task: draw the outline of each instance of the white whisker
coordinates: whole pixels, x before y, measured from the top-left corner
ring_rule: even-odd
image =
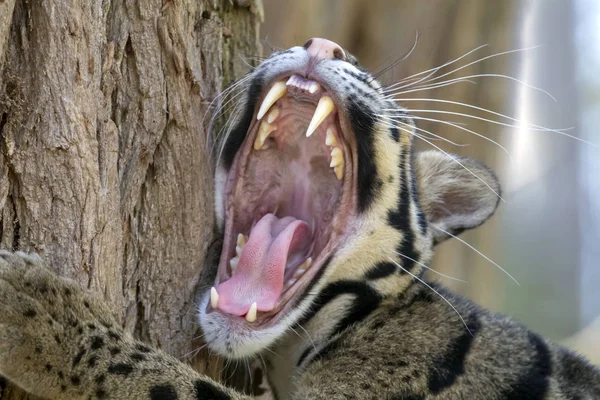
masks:
[[[514,277],[498,264],[478,250],[473,246],[464,240],[444,230],[433,224],[431,224],[432,227],[450,236],[459,241],[474,251],[482,257],[494,265],[498,268],[514,281],[518,286],[522,286],[520,284]]]
[[[447,299],[431,286],[421,279],[404,268],[397,262],[390,257],[387,258],[391,261],[401,269],[407,273],[427,287],[435,293],[447,303],[455,312],[461,320],[469,333],[472,337],[473,335],[466,322],[460,313]]]
[[[399,252],[392,250],[392,252],[413,262],[434,273],[446,278],[468,284],[468,282],[464,280],[447,275],[444,274],[414,259]]]

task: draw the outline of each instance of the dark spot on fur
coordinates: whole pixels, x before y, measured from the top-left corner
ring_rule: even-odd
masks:
[[[96,328],[96,327],[93,323],[89,323],[88,326],[89,329],[91,330],[95,330]]]
[[[34,349],[34,352],[37,354],[41,354],[42,352],[42,347],[38,345],[36,345]]]
[[[83,329],[82,327],[78,327],[77,331],[79,335],[83,334]]]
[[[97,384],[103,384],[106,378],[107,377],[103,374],[100,375],[95,378],[95,380]]]
[[[61,380],[64,379],[64,375],[62,371],[58,371],[57,376],[58,374],[58,376]]]
[[[69,297],[69,295],[70,297],[72,293],[70,289],[69,288],[65,288],[64,292],[65,296]]]
[[[550,352],[545,342],[540,337],[533,333],[529,333],[528,337],[533,355],[532,362],[529,366],[528,370],[524,371],[518,375],[518,379],[512,384],[508,390],[503,393],[502,398],[508,400],[526,399],[529,400],[541,400],[546,399],[546,395],[549,387],[549,377],[552,373]]]
[[[85,299],[83,303],[85,307],[89,309],[90,307],[90,305],[88,301],[86,300]]]
[[[201,380],[197,380],[194,385],[196,393],[196,400],[231,400],[231,397],[221,390],[215,385],[209,382]]]
[[[130,357],[133,361],[140,362],[146,360],[146,356],[144,354],[140,353],[133,353]]]
[[[177,400],[178,398],[177,393],[174,387],[170,385],[166,384],[164,385],[159,385],[155,386],[150,389],[150,400]]]
[[[134,371],[134,369],[133,365],[125,363],[117,363],[115,364],[111,364],[108,368],[108,372],[112,374],[128,376],[130,374]]]
[[[469,352],[475,337],[479,329],[479,323],[474,317],[469,319],[467,324],[471,332],[470,334],[466,329],[458,336],[452,339],[442,353],[433,360],[431,368],[428,375],[428,387],[432,394],[438,394],[455,383],[457,378],[462,375],[465,371],[464,365],[466,357]]]
[[[72,384],[72,385],[76,386],[80,385],[81,381],[79,376],[75,375],[71,376],[70,380]]]
[[[394,126],[390,128],[390,136],[397,142],[399,142],[400,138],[400,136],[399,129],[395,126]]]
[[[374,266],[370,269],[369,269],[365,275],[366,279],[371,280],[375,280],[385,278],[397,272],[399,268],[394,264],[390,262],[379,262]]]
[[[101,388],[98,388],[95,392],[95,394],[98,399],[102,399],[106,398],[107,393],[106,392],[106,391]]]
[[[47,321],[49,325],[53,325],[54,323],[54,322],[50,317]]]
[[[75,356],[73,360],[73,367],[77,366],[80,362],[85,353],[85,349],[83,348],[81,348],[77,354]]]
[[[49,372],[52,370],[52,365],[48,363],[45,366],[46,371]]]
[[[104,345],[104,340],[102,337],[98,336],[93,336],[92,339],[91,347],[93,350],[97,350],[102,348]]]
[[[378,330],[385,325],[385,321],[382,319],[378,319],[371,325],[371,329],[374,330]]]
[[[111,347],[109,350],[110,354],[114,356],[120,354],[121,350],[120,348],[116,347]]]
[[[136,350],[137,350],[144,353],[148,353],[152,351],[151,350],[148,346],[142,344],[138,344],[135,346]]]
[[[97,355],[93,355],[88,359],[87,363],[88,367],[93,368],[97,365],[97,361],[98,359]]]
[[[118,333],[111,330],[108,333],[109,337],[114,340],[121,340],[121,335]]]
[[[26,317],[31,318],[35,317],[37,315],[36,311],[32,309],[27,309],[29,310],[25,311],[23,315]]]
[[[60,389],[62,392],[66,391],[66,386],[63,384],[61,384]]]

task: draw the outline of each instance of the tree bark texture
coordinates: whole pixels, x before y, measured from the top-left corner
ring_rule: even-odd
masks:
[[[0,0],[0,248],[38,252],[63,274],[104,295],[127,330],[146,341],[182,358],[193,350],[193,340],[198,334],[195,318],[194,292],[213,234],[212,166],[202,120],[212,99],[245,68],[241,56],[260,54],[259,32],[262,10],[256,2],[233,2],[226,0],[140,0],[136,1]],[[7,389],[8,399],[25,398],[16,389]],[[203,371],[205,356],[193,363]]]

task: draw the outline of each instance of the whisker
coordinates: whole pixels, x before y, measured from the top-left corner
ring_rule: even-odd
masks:
[[[404,84],[408,80],[412,78],[420,76],[424,74],[429,74],[424,78],[417,81],[416,83],[428,78],[434,74],[441,69],[458,61],[479,50],[489,45],[486,44],[478,47],[472,50],[457,58],[439,66],[428,70],[417,73],[405,78],[394,84],[387,87],[386,86],[386,90],[388,90]]]
[[[394,98],[396,96],[416,92],[444,87],[454,85],[460,83],[468,83],[475,84],[477,82],[465,79],[466,80],[460,79],[460,78],[454,81],[445,81],[429,85],[425,85],[416,87],[417,88],[412,88],[398,92],[388,93],[388,99]]]
[[[460,313],[447,299],[431,286],[421,279],[406,269],[401,266],[400,264],[390,257],[387,258],[401,269],[407,273],[427,287],[435,293],[447,303],[455,312],[461,320],[467,330],[472,337],[473,335],[466,322]]]
[[[512,163],[512,157],[509,151],[503,146],[497,142],[490,138],[477,132],[451,122],[440,120],[421,117],[416,116],[412,118],[416,120],[421,120],[441,123],[464,131],[470,133],[496,145],[505,152],[511,161]]]
[[[556,102],[558,102],[556,98],[551,94],[547,91],[541,88],[532,85],[525,82],[521,80],[508,75],[498,74],[474,74],[476,75],[471,75],[444,81],[445,83],[449,83],[461,80],[466,80],[471,78],[488,77],[492,77],[501,78],[509,80],[514,81],[529,88],[540,92],[548,96]]]
[[[400,123],[416,130],[421,131],[434,137],[435,138],[428,138],[431,140],[439,140],[447,142],[458,147],[465,147],[469,144],[462,144],[456,143],[442,136],[433,133],[422,128],[416,127],[399,120],[384,115],[376,114],[380,121],[384,126],[392,128],[398,128],[394,123]]]
[[[407,59],[413,52],[416,49],[418,40],[419,38],[419,34],[417,30],[416,33],[415,40],[411,48],[405,55],[401,56],[395,61],[390,65],[374,75],[377,79],[378,78],[383,74],[392,69],[399,63]]]
[[[413,262],[425,268],[430,271],[439,275],[446,278],[468,284],[468,282],[464,280],[447,275],[444,274],[414,259],[408,256],[396,251],[392,250],[392,252]]]
[[[520,284],[514,277],[498,264],[478,250],[473,246],[464,240],[453,234],[444,230],[433,224],[431,224],[432,227],[450,236],[459,241],[474,251],[482,257],[494,265],[498,268],[514,281],[518,286],[522,286]]]
[[[462,113],[450,111],[440,110],[420,110],[406,109],[405,111],[413,113],[438,113],[445,114],[462,116],[468,118],[479,120],[493,124],[513,128],[520,128],[518,126],[497,121],[469,114]],[[530,124],[526,124],[526,128],[534,131],[549,132],[557,133],[557,134],[568,137],[594,147],[600,147],[593,143],[573,135],[568,134],[562,130],[553,129],[544,127],[538,128]],[[384,109],[384,111],[396,111],[398,110],[392,109]]]
[[[504,199],[499,193],[480,177],[468,168],[457,159],[442,149],[438,146],[424,138],[414,135],[417,137],[430,145],[435,148],[453,161],[459,165],[476,178],[480,181],[494,193],[502,202],[507,203]],[[398,127],[400,129],[411,134],[415,133],[404,128]]]

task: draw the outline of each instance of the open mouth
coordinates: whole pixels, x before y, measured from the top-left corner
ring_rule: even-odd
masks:
[[[246,138],[235,157],[225,185],[226,226],[222,253],[215,285],[211,290],[211,302],[207,312],[221,311],[234,317],[243,318],[254,327],[269,325],[281,318],[289,308],[298,302],[322,269],[345,233],[345,228],[354,208],[354,164],[353,141],[345,119],[336,105],[335,98],[322,84],[295,74],[274,83],[258,102]]]

